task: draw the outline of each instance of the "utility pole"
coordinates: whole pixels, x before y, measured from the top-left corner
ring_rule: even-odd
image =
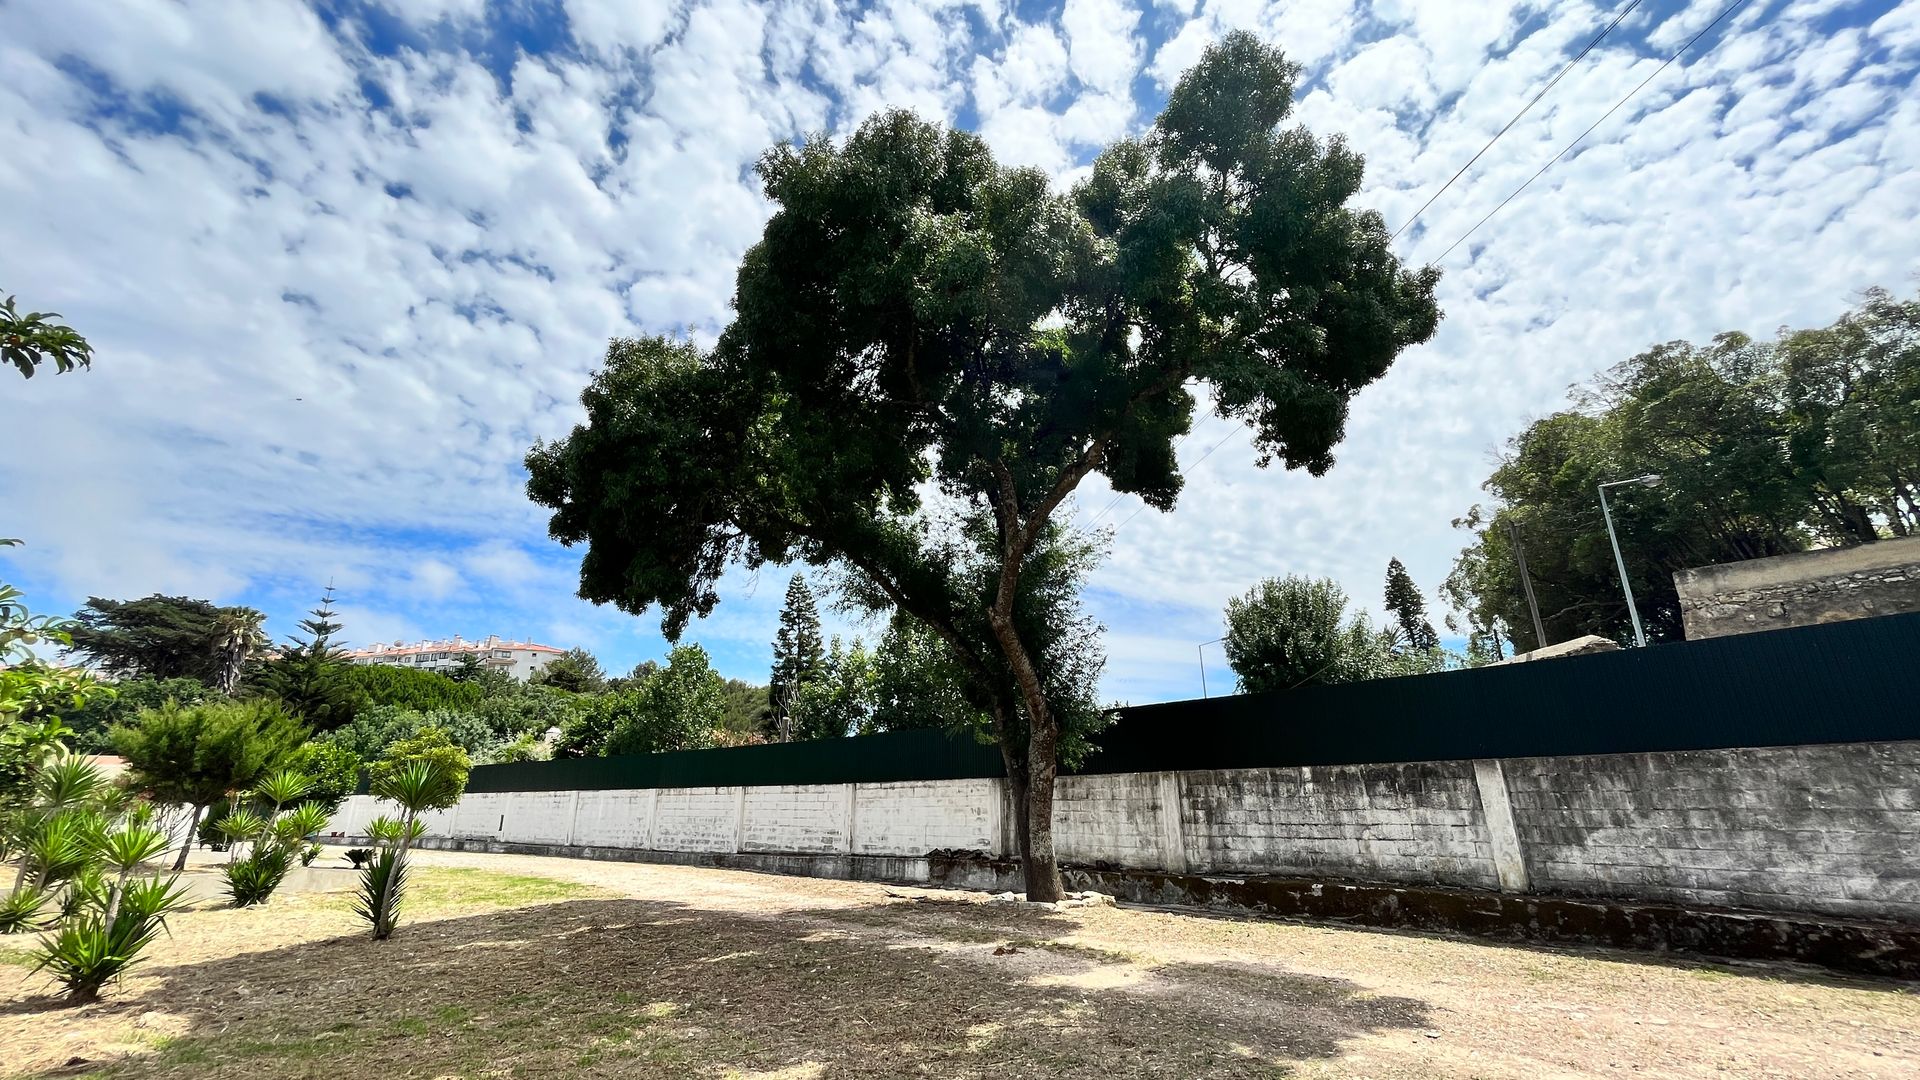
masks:
[[[1510,521],[1508,525],[1509,536],[1526,600],[1530,611],[1533,627],[1536,633],[1536,649],[1546,647],[1548,644],[1526,560],[1524,548],[1518,524]]]

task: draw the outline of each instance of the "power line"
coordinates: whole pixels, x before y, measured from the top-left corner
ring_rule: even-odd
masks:
[[[1595,48],[1630,14],[1638,7],[1642,0],[1631,0],[1610,22],[1555,74],[1551,80],[1510,119],[1488,142],[1393,233],[1390,239],[1395,239],[1411,225],[1533,107],[1562,80],[1569,71],[1578,64]]]
[[[1179,474],[1183,476],[1203,462],[1224,444],[1246,428],[1246,421],[1242,420],[1223,437],[1192,462],[1180,469]],[[1144,502],[1114,527],[1115,534],[1119,531],[1149,505]]]
[[[1714,20],[1682,45],[1645,79],[1577,137],[1565,146],[1536,173],[1499,203],[1484,217],[1440,254],[1434,261],[1441,261],[1554,165],[1705,35],[1713,30],[1730,15],[1746,4],[1748,0],[1735,0],[1716,16]]]
[[[1087,522],[1087,527],[1090,528],[1095,525],[1118,505],[1126,496],[1126,492],[1117,492],[1111,501]],[[1172,450],[1176,452],[1185,441],[1196,433],[1195,429],[1190,429],[1173,444]]]

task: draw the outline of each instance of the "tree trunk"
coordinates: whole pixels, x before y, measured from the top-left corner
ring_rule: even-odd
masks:
[[[1044,723],[1034,723],[1030,737],[1028,759],[1028,784],[1024,833],[1027,839],[1023,860],[1027,900],[1053,902],[1064,898],[1065,892],[1056,857],[1052,828],[1055,779],[1057,772],[1058,733],[1049,713]]]
[[[173,871],[177,873],[183,870],[195,840],[198,826],[203,807],[196,803],[192,808],[184,842],[173,867]]]

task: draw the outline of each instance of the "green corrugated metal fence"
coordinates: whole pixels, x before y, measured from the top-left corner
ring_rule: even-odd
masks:
[[[1920,739],[1920,614],[1907,614],[1556,660],[1283,692],[1129,707],[1099,739],[1102,748],[1077,771],[1100,773],[1667,751],[1752,746]],[[999,751],[964,734],[903,732],[842,740],[475,768],[469,791],[502,791],[873,782],[1001,776]]]

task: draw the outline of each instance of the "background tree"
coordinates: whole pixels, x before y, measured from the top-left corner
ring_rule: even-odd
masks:
[[[24,378],[31,378],[42,363],[51,362],[59,374],[77,368],[91,368],[92,349],[85,339],[69,326],[55,322],[61,316],[53,312],[18,312],[15,297],[10,295],[0,305],[0,360],[13,365]]]
[[[712,747],[726,714],[725,682],[712,668],[707,654],[699,645],[677,645],[669,654],[668,664],[638,687],[603,699],[616,715],[604,752],[610,755],[648,753]]]
[[[71,644],[72,623],[46,616],[34,616],[25,604],[21,591],[0,582],[0,814],[10,810],[26,797],[42,767],[65,750],[64,739],[72,733],[62,718],[114,697],[114,689],[99,685],[88,672],[46,664],[35,652],[37,646],[59,647]]]
[[[308,638],[290,637],[290,646],[260,669],[259,685],[262,690],[278,699],[294,714],[317,731],[331,730],[350,722],[361,701],[352,665],[332,642],[343,626],[335,620],[333,586],[328,585],[320,603],[300,625]]]
[[[754,685],[743,680],[729,678],[724,683],[725,711],[720,727],[723,734],[723,742],[728,745],[742,745],[765,741],[773,731],[773,711],[771,706],[770,687]]]
[[[487,687],[480,681],[457,681],[449,675],[430,670],[379,664],[349,664],[342,669],[341,677],[366,705],[389,705],[412,710],[471,710],[487,696]]]
[[[802,741],[846,737],[869,726],[874,705],[874,682],[871,658],[859,638],[847,646],[835,635],[819,672],[800,684],[791,706],[790,738]]]
[[[242,701],[210,701],[192,705],[167,704],[139,715],[130,723],[112,729],[114,749],[127,761],[131,785],[160,803],[188,804],[192,807],[186,837],[173,869],[183,869],[201,816],[208,807],[252,786],[262,777],[283,766],[307,738],[308,731],[273,700],[255,699]]]
[[[157,595],[121,602],[92,597],[75,615],[75,625],[71,629],[73,651],[105,671],[119,677],[161,679],[190,678],[214,688],[221,685],[239,627],[251,626],[256,633],[265,615],[246,607],[221,607],[205,600]]]
[[[607,680],[596,658],[586,649],[575,647],[542,667],[532,678],[534,683],[574,693],[586,694],[599,693],[607,689]]]
[[[991,731],[991,724],[965,669],[956,659],[946,641],[906,614],[894,615],[873,654],[873,707],[864,733],[925,729]]]
[[[348,750],[360,761],[371,762],[382,758],[393,744],[412,739],[430,729],[439,731],[474,759],[485,758],[510,737],[497,731],[482,718],[471,713],[452,710],[415,710],[392,705],[374,705],[362,708],[349,723],[322,735],[319,741]]]
[[[1385,373],[1398,352],[1434,333],[1436,270],[1404,270],[1377,215],[1345,206],[1361,185],[1362,160],[1343,144],[1280,126],[1290,112],[1297,67],[1247,33],[1230,34],[1178,82],[1151,133],[1112,145],[1071,192],[1055,192],[1039,170],[1001,168],[980,138],[892,111],[870,118],[843,144],[824,138],[769,150],[758,170],[775,211],[738,271],[734,319],[712,352],[664,340],[615,342],[584,399],[589,423],[528,455],[530,497],[553,509],[552,536],[591,545],[582,565],[581,595],[638,612],[658,603],[670,637],[717,602],[716,582],[732,562],[848,567],[945,639],[988,697],[996,738],[1022,755],[1008,779],[1023,796],[1022,846],[1029,897],[1046,901],[1062,894],[1051,834],[1053,787],[1070,712],[1091,687],[1058,687],[1024,625],[1022,584],[1062,505],[1091,473],[1165,511],[1182,487],[1173,441],[1189,429],[1200,383],[1219,414],[1252,427],[1261,460],[1324,473],[1343,434],[1350,396]],[[952,539],[919,512],[927,483],[992,527],[991,574],[983,583],[939,559]],[[984,642],[961,625],[983,618],[992,635]]]
[[[247,666],[268,641],[262,627],[265,618],[264,614],[247,608],[223,608],[216,616],[213,624],[214,672],[213,688],[220,693],[230,695],[236,691]]]
[[[804,687],[824,675],[826,657],[817,605],[803,575],[796,573],[789,582],[773,647],[773,664],[769,686],[769,697],[776,740],[787,741],[796,737],[793,725],[794,712]]]
[[[1900,301],[1875,288],[1855,308],[1826,329],[1784,331],[1771,343],[1728,332],[1704,346],[1672,341],[1630,358],[1574,392],[1575,408],[1544,418],[1517,435],[1486,485],[1493,505],[1473,508],[1455,524],[1474,533],[1441,593],[1466,616],[1470,638],[1488,655],[1502,636],[1521,652],[1537,648],[1511,549],[1508,525],[1521,528],[1547,634],[1551,642],[1591,633],[1626,642],[1632,633],[1594,486],[1650,472],[1664,477],[1659,488],[1614,488],[1615,523],[1648,638],[1676,640],[1683,632],[1672,576],[1679,569],[1798,551],[1813,543],[1844,545],[1920,530],[1915,477],[1920,468],[1920,300]]]
[[[1244,596],[1229,600],[1226,610],[1227,633],[1222,646],[1243,692],[1287,690],[1306,685],[1348,683],[1378,676],[1385,645],[1363,615],[1347,616],[1347,594],[1332,580],[1290,575],[1281,579],[1265,578]]]
[[[1387,612],[1393,617],[1402,642],[1409,651],[1424,652],[1440,647],[1439,636],[1427,618],[1424,601],[1419,591],[1402,563],[1395,557],[1390,560],[1386,576],[1384,601]]]
[[[370,790],[381,791],[391,786],[399,776],[424,764],[449,779],[448,787],[413,808],[421,811],[447,809],[455,804],[464,790],[471,768],[471,759],[466,750],[450,738],[449,733],[440,728],[427,726],[408,737],[392,743],[366,768]]]
[[[67,745],[77,753],[113,754],[110,729],[116,725],[127,723],[143,711],[159,707],[170,700],[188,706],[219,696],[213,688],[196,680],[187,678],[162,679],[132,678],[111,683],[112,694],[95,695],[80,708],[63,714],[72,731]]]

